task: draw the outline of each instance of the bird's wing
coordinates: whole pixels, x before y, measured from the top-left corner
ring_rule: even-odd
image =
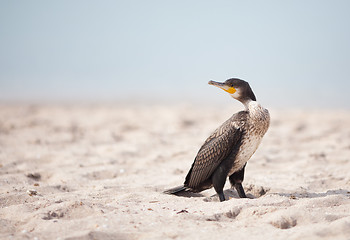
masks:
[[[229,156],[232,151],[239,143],[242,135],[242,131],[241,127],[246,115],[246,112],[240,112],[234,115],[217,129],[215,131],[212,135],[210,135],[198,152],[193,164],[187,176],[186,175],[185,186],[189,187],[194,188],[209,178],[218,166],[223,160]]]

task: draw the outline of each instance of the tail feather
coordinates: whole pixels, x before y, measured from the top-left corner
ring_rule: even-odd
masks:
[[[169,189],[163,192],[166,194],[174,194],[182,192],[188,190],[188,188],[183,185],[179,186]]]

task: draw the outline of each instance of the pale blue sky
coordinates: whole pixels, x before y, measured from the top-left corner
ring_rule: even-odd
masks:
[[[276,107],[286,105],[292,107],[350,107],[350,1],[319,1],[315,0],[283,1],[168,1],[164,0],[154,1],[79,1],[11,1],[1,0],[0,5],[0,101],[106,101],[131,99],[142,102],[149,100],[169,101],[180,100],[231,102],[226,94],[206,84],[210,80],[222,81],[231,77],[243,78],[250,83],[258,98],[265,105]]]

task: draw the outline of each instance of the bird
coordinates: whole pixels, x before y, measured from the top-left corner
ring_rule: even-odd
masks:
[[[230,96],[239,101],[244,105],[245,109],[234,114],[211,134],[206,140],[199,150],[189,171],[185,179],[184,184],[164,191],[164,193],[177,195],[182,192],[192,192],[197,193],[213,187],[218,195],[220,202],[225,201],[225,196],[223,190],[225,184],[228,176],[232,188],[235,188],[240,198],[247,198],[242,184],[246,165],[248,160],[250,159],[257,149],[269,127],[270,121],[270,115],[268,110],[263,107],[258,103],[249,83],[238,78],[230,78],[223,82],[209,81],[208,84],[215,86],[227,92]]]

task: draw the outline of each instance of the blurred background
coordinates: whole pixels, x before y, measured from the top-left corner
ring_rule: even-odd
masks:
[[[232,77],[242,78],[250,83],[259,101],[266,107],[315,108],[350,108],[350,13],[350,0],[322,1],[316,0],[300,1],[166,1],[162,0],[100,1],[77,0],[73,1],[20,1],[1,0],[0,5],[0,102],[99,102],[152,102],[171,103],[175,102],[214,103],[231,103],[231,97],[206,83],[210,80],[222,81]]]

